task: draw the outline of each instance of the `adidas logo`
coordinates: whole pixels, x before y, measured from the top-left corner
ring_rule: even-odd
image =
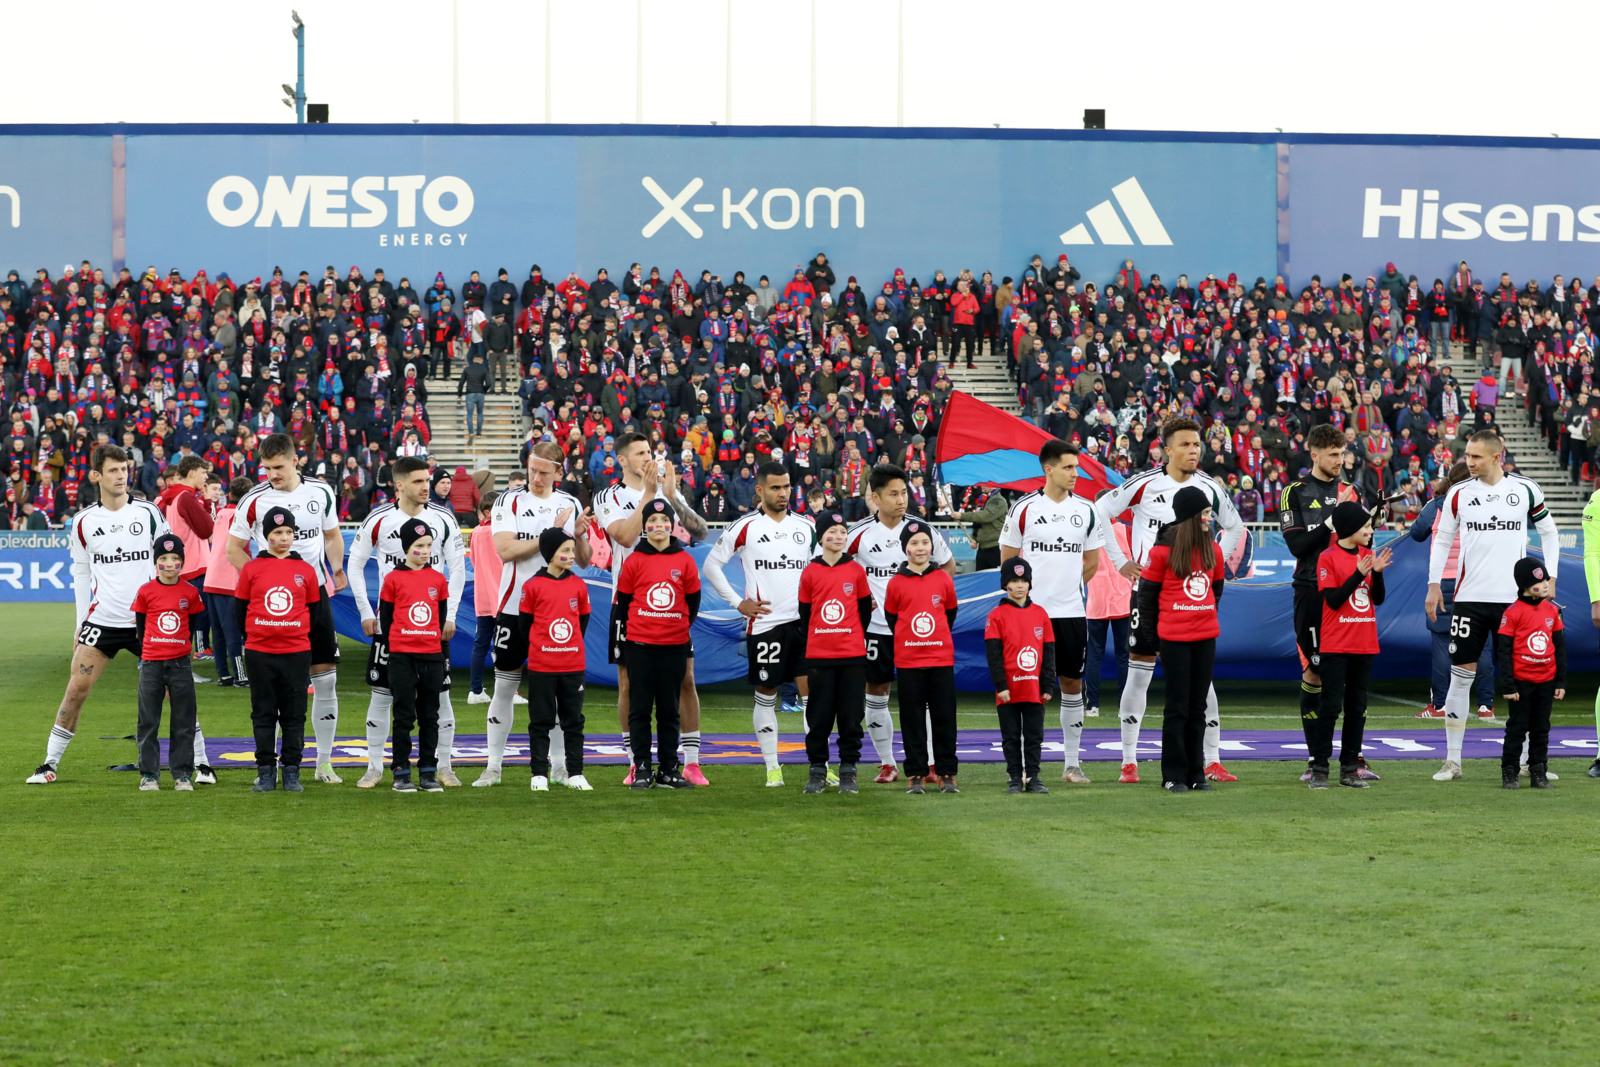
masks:
[[[763,727],[758,733],[762,734],[775,733],[776,731],[771,727]]]
[[[1125,724],[1132,725],[1138,725],[1140,722],[1140,718],[1133,716],[1123,717],[1121,721]]]
[[[492,716],[488,718],[488,723],[497,725],[501,724],[501,720]]]
[[[1101,245],[1120,245],[1171,246],[1173,242],[1135,176],[1112,188],[1113,197],[1137,237],[1137,243],[1124,225],[1111,200],[1103,201],[1087,211],[1088,222]],[[1096,243],[1085,224],[1079,223],[1060,235],[1061,242],[1066,245],[1092,245]]]

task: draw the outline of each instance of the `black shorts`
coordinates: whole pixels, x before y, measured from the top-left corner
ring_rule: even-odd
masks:
[[[1449,633],[1450,642],[1448,647],[1451,665],[1456,666],[1476,665],[1487,643],[1499,629],[1503,616],[1509,605],[1480,602],[1467,602],[1456,600],[1452,609]]]
[[[369,649],[366,672],[366,676],[369,687],[375,690],[389,691],[391,688],[389,674],[389,651],[386,639],[381,635],[375,635]],[[446,666],[440,692],[449,692],[451,683],[451,675],[449,669],[450,643],[448,639],[442,639],[441,644]]]
[[[1086,618],[1052,618],[1052,622],[1056,669],[1059,676],[1081,680],[1085,674],[1088,648],[1087,623]],[[1053,680],[1045,678],[1044,683],[1047,689],[1054,690]]]
[[[1293,588],[1293,622],[1297,648],[1300,656],[1302,669],[1319,670],[1320,664],[1319,631],[1321,626],[1323,599],[1320,590],[1312,586],[1296,584]]]
[[[311,633],[309,638],[313,664],[337,664],[340,660],[340,646],[331,608],[331,600],[324,587],[318,600],[310,605]]]
[[[527,664],[529,651],[527,635],[522,629],[519,615],[511,613],[501,613],[495,616],[495,629],[493,643],[495,671],[520,674]]]
[[[76,643],[95,649],[110,659],[115,657],[119,651],[127,651],[138,660],[141,652],[135,627],[106,627],[87,620],[80,628],[76,635]]]
[[[882,634],[868,631],[865,638],[867,659],[866,670],[866,680],[869,685],[887,684],[893,681],[895,673],[894,658],[894,637],[889,634]]]
[[[762,633],[747,635],[746,651],[748,660],[747,680],[750,685],[775,688],[784,682],[793,682],[798,675],[804,673],[806,635],[798,619],[778,625]]]
[[[1138,603],[1137,588],[1131,604],[1128,646],[1129,654],[1154,656],[1160,653],[1160,641],[1158,633],[1158,619],[1153,615],[1147,618],[1143,616]],[[1058,660],[1061,653],[1058,648]]]
[[[614,604],[612,608],[608,625],[608,640],[607,663],[614,665],[625,666],[624,660],[626,643],[626,613]]]

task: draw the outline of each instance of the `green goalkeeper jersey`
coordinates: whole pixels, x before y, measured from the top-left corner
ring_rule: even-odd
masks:
[[[1583,559],[1589,597],[1592,604],[1600,600],[1600,490],[1597,490],[1585,506],[1582,517],[1582,526],[1584,538]]]

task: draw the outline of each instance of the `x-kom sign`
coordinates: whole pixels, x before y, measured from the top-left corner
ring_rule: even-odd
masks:
[[[738,220],[752,230],[760,229],[787,230],[802,224],[807,230],[815,226],[817,201],[827,201],[828,223],[833,230],[839,228],[842,204],[847,208],[853,204],[856,229],[865,227],[865,199],[861,189],[851,186],[837,188],[815,187],[803,193],[792,188],[750,189],[736,200],[733,188],[723,187],[719,203],[693,201],[705,184],[702,178],[694,177],[675,196],[671,195],[652,177],[644,176],[641,183],[660,206],[660,210],[640,231],[646,239],[656,236],[669,222],[675,222],[692,237],[698,239],[704,235],[704,229],[691,214],[712,214],[712,224],[720,210],[721,229],[730,230]]]

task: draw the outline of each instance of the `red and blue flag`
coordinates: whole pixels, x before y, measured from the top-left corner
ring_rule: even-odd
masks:
[[[1041,488],[1044,481],[1037,454],[1044,443],[1056,438],[1032,423],[959,391],[953,392],[946,406],[937,439],[936,458],[942,483],[966,486],[977,485],[1031,491]],[[1092,501],[1101,490],[1122,483],[1122,476],[1087,454],[1080,455],[1075,494]]]

